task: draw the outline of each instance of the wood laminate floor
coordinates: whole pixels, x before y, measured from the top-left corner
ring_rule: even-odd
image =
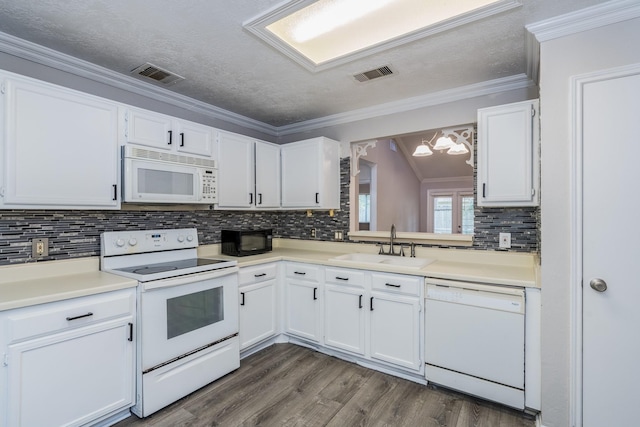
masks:
[[[116,427],[239,426],[324,426],[349,427],[353,426],[514,427],[535,427],[535,421],[529,415],[445,389],[421,385],[372,370],[292,344],[276,344],[242,360],[240,369],[195,392],[145,419],[132,416],[116,424]]]

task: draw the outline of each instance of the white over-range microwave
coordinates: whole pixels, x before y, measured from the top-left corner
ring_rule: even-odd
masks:
[[[180,155],[172,153],[162,152],[129,146],[122,146],[122,173],[123,201],[133,203],[173,203],[196,204],[212,204],[217,203],[217,171],[214,160]]]

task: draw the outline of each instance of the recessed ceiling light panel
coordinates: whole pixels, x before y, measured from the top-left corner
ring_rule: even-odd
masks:
[[[294,0],[245,23],[244,27],[311,71],[319,71],[357,59],[367,55],[397,46],[520,6],[522,0],[458,0],[454,1],[394,0]]]

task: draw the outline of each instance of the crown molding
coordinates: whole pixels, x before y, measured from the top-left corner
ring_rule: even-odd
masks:
[[[324,128],[397,113],[401,113],[441,104],[535,86],[535,82],[524,74],[510,76],[391,102],[278,127],[267,124],[156,86],[146,83],[137,79],[22,39],[0,32],[0,51],[36,63],[146,97],[195,112],[205,116],[220,120],[277,137]]]
[[[133,93],[198,113],[203,115],[264,133],[276,137],[278,133],[278,128],[273,126],[194,99],[144,82],[137,79],[45,47],[2,32],[0,32],[0,51],[33,62]]]
[[[612,24],[640,17],[640,2],[637,0],[616,0],[589,7],[570,13],[558,16],[545,20],[524,26],[528,32],[533,35],[538,42],[543,42],[574,34]]]
[[[536,84],[524,74],[511,76],[441,91],[429,94],[386,103],[348,112],[336,114],[279,127],[277,133],[281,136],[315,130],[322,128],[340,125],[352,122],[384,116],[456,101],[494,94],[506,91],[532,87]]]

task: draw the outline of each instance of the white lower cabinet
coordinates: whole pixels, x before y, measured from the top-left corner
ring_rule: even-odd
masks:
[[[285,291],[285,333],[321,344],[326,348],[348,353],[390,368],[418,374],[424,372],[423,357],[423,332],[424,314],[422,310],[422,301],[424,290],[424,278],[420,276],[373,272],[347,268],[322,267],[298,263],[287,263],[284,281]]]
[[[371,358],[380,360],[415,370],[419,370],[421,366],[419,338],[419,323],[420,303],[413,298],[391,295],[379,292],[372,292],[370,299],[371,323]]]
[[[239,322],[240,351],[244,350],[252,346],[275,336],[278,332],[278,316],[277,267],[276,263],[257,266],[241,268],[239,275],[239,299],[240,303]]]
[[[372,292],[369,300],[370,320],[370,352],[371,358],[387,362],[413,370],[419,371],[423,368],[421,352],[422,348],[421,311],[424,281],[422,277],[377,273],[372,273]]]
[[[284,324],[286,333],[318,343],[322,342],[323,333],[322,308],[323,285],[321,279],[322,267],[314,265],[295,263],[286,263],[284,283],[285,291],[285,309]]]
[[[53,425],[76,426],[93,424],[133,405],[134,401],[134,324],[135,290],[125,290],[0,312],[0,321],[7,334],[2,343],[4,361],[2,395],[2,425],[23,427]]]
[[[365,355],[366,347],[366,302],[365,275],[364,271],[330,268],[326,268],[324,329],[325,333],[324,345],[347,351],[360,355]]]

